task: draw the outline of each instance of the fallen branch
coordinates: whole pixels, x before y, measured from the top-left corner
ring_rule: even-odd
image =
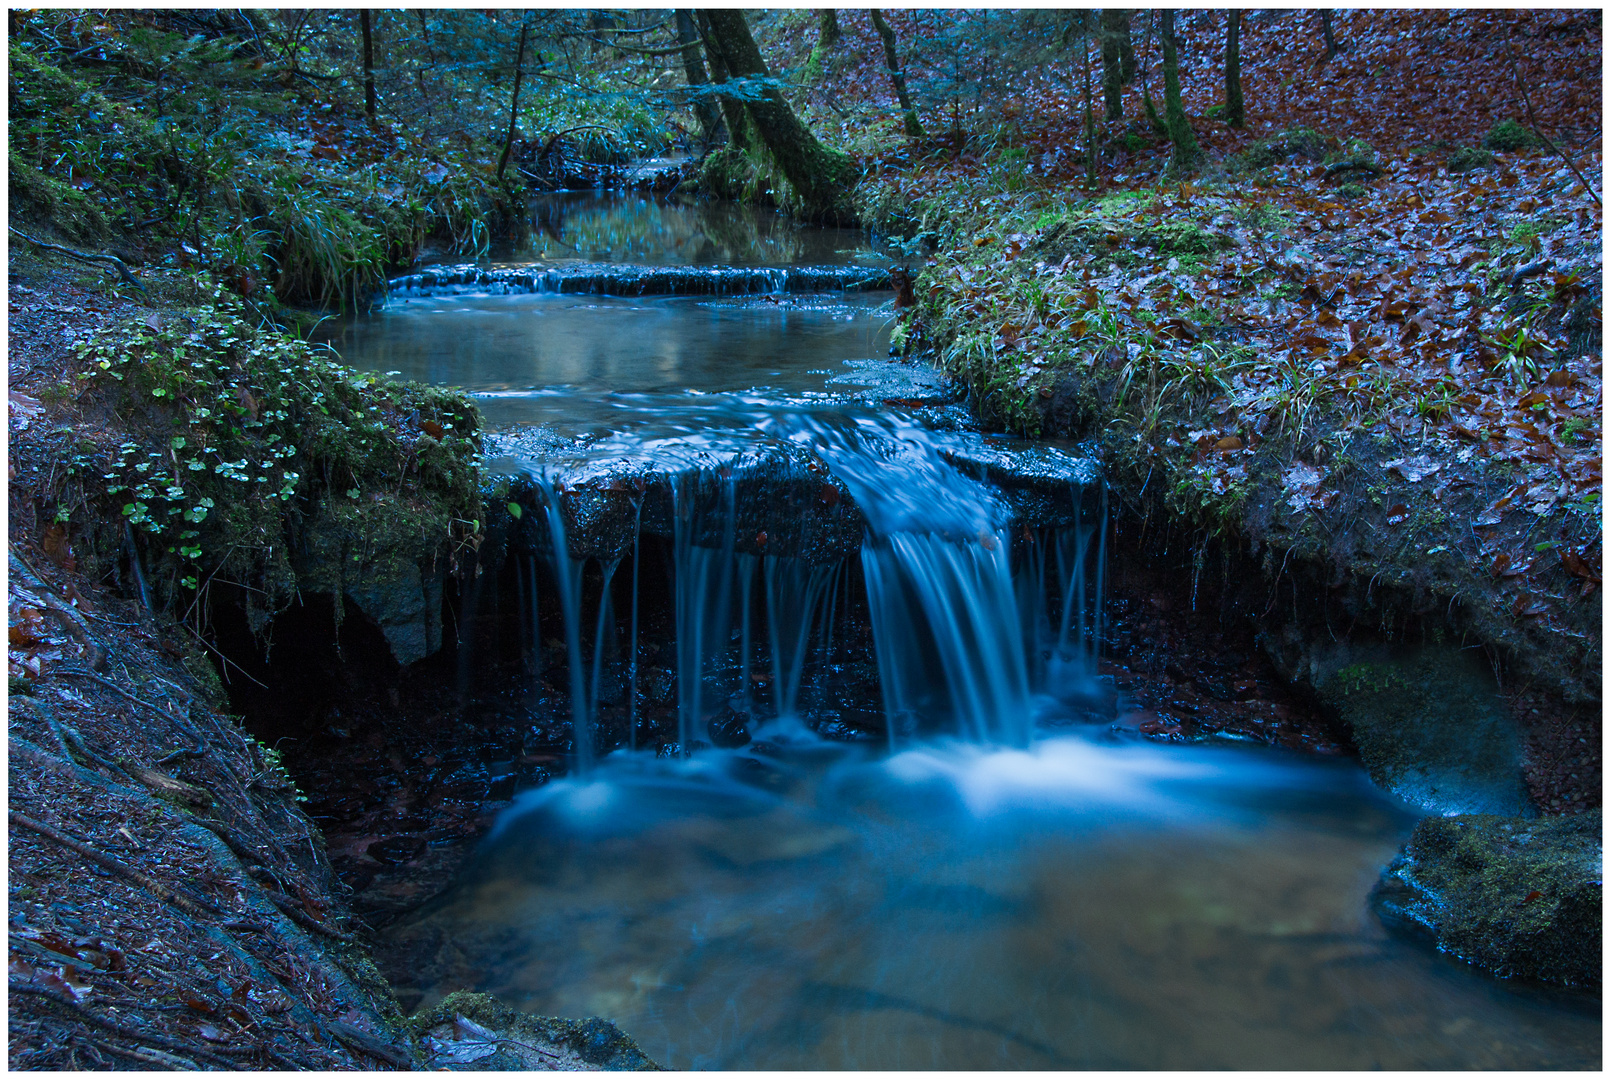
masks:
[[[327,1022],[328,1029],[334,1037],[345,1045],[401,1069],[413,1069],[413,1063],[407,1056],[398,1050],[350,1024],[338,1020]]]
[[[11,227],[11,233],[41,249],[61,254],[79,261],[89,263],[108,263],[117,270],[122,282],[144,291],[144,286],[136,279],[122,260],[117,256],[82,252],[59,245],[49,243],[38,239]]]
[[[220,909],[205,901],[169,886],[130,866],[116,858],[89,846],[41,822],[12,810],[8,812],[8,821],[47,838],[137,885],[162,900],[193,916],[208,918],[224,914]]]
[[[1550,267],[1554,262],[1553,258],[1545,257],[1517,268],[1509,274],[1509,284],[1513,287],[1522,283],[1525,279],[1542,273]]]

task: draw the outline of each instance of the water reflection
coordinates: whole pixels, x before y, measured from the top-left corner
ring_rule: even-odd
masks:
[[[478,395],[487,420],[496,428],[516,423],[547,423],[569,435],[614,430],[630,408],[620,395],[734,391],[766,386],[786,395],[825,391],[829,379],[845,371],[844,362],[888,353],[886,319],[877,313],[886,298],[871,296],[628,299],[584,296],[514,295],[426,297],[395,301],[376,313],[326,324],[325,337],[348,362],[365,371],[397,371],[409,379],[461,387]]]
[[[682,763],[617,753],[588,779],[550,784],[514,808],[455,890],[392,930],[385,949],[425,999],[468,984],[540,1014],[611,1016],[668,1067],[777,1069],[1212,1068],[1598,1068],[1599,1011],[1494,982],[1386,936],[1365,908],[1366,892],[1413,822],[1349,765],[1254,751],[1164,748],[1067,735],[1015,751],[936,742],[886,759],[868,750],[812,742],[797,729],[750,752],[709,752]]]

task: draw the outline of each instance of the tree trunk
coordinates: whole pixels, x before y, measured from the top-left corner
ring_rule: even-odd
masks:
[[[806,80],[814,84],[821,78],[827,56],[840,40],[843,35],[834,9],[821,9],[819,21],[819,39],[809,55],[806,64]]]
[[[1116,9],[1105,9],[1101,12],[1100,27],[1102,48],[1103,82],[1105,105],[1105,119],[1111,122],[1123,119],[1122,91],[1125,75],[1121,49],[1120,27],[1129,25],[1124,12]],[[1130,68],[1135,68],[1132,50]]]
[[[1333,26],[1333,14],[1331,10],[1327,9],[1321,11],[1323,39],[1326,47],[1326,52],[1320,64],[1328,62],[1343,51],[1335,41]]]
[[[1132,36],[1131,13],[1128,9],[1120,9],[1117,14],[1118,31],[1119,35],[1120,65],[1122,81],[1126,86],[1136,78],[1137,66]]]
[[[1229,13],[1225,62],[1226,96],[1225,123],[1232,128],[1242,128],[1245,124],[1245,113],[1240,71],[1239,41],[1242,12],[1238,9],[1232,9]]]
[[[852,216],[845,207],[846,195],[857,178],[855,163],[846,153],[822,145],[794,113],[775,86],[763,85],[758,94],[747,92],[743,106],[766,149],[790,187],[800,215],[812,220],[849,220]],[[706,45],[720,55],[730,78],[769,79],[769,73],[740,9],[705,9],[699,14],[710,32]]]
[[[891,80],[903,114],[906,134],[913,139],[921,139],[923,135],[916,110],[909,95],[904,74],[899,65],[895,34],[878,9],[871,9],[872,22],[882,41]]]
[[[1174,10],[1164,9],[1161,13],[1160,35],[1162,44],[1165,88],[1165,121],[1174,151],[1174,168],[1179,171],[1189,170],[1195,163],[1198,152],[1196,139],[1182,106],[1179,73],[1178,43],[1174,33]]]
[[[497,179],[501,181],[511,154],[512,144],[517,130],[518,104],[522,83],[524,54],[530,27],[529,23],[523,21],[518,44],[511,104],[510,120],[505,142],[497,168]]]
[[[749,122],[741,100],[722,93],[718,99],[729,136],[729,144],[736,149],[747,150],[752,144],[749,129]],[[700,33],[710,67],[712,82],[719,87],[729,81],[729,72],[715,39],[707,13],[701,10],[695,10],[696,25]]]
[[[373,50],[371,20],[371,11],[364,7],[360,12],[360,18],[363,46],[363,58],[365,105],[365,112],[368,119],[372,121],[376,118],[377,107],[376,92],[373,71]]]
[[[706,148],[716,145],[724,133],[723,120],[720,108],[704,91],[709,82],[700,48],[700,40],[691,9],[676,9],[677,39],[683,47],[682,52],[686,80],[692,91],[692,106],[701,126]]]

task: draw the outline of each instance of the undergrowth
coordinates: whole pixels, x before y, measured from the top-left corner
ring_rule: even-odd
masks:
[[[156,598],[178,615],[198,611],[197,599],[214,580],[244,586],[253,596],[254,623],[291,603],[300,584],[294,556],[301,536],[315,519],[334,520],[350,533],[357,562],[364,549],[405,533],[444,551],[476,542],[479,499],[478,412],[460,392],[357,373],[317,346],[253,326],[238,303],[218,289],[212,302],[185,315],[104,334],[76,349],[83,368],[55,392],[91,420],[67,467],[68,487],[59,503],[59,521],[97,501],[110,502],[111,514],[82,514],[84,530],[111,529],[93,546],[104,552],[117,547],[123,527],[98,525],[103,520],[128,523],[150,559],[144,573]]]

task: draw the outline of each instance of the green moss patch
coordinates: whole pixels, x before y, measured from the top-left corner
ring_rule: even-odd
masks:
[[[1576,987],[1597,988],[1601,985],[1602,901],[1602,817],[1599,810],[1576,816],[1533,820],[1485,815],[1428,818],[1418,825],[1401,855],[1388,867],[1372,897],[1373,906],[1389,926],[1427,936],[1442,950],[1504,978],[1523,978]]]

